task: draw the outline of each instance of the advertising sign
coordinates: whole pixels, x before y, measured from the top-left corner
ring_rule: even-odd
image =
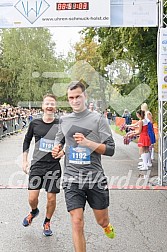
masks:
[[[111,0],[111,7],[110,5],[111,11],[111,22],[110,26],[113,27],[154,27],[158,26],[158,1],[156,0]]]
[[[88,0],[84,1],[72,0],[28,0],[0,0],[0,28],[29,27],[52,27],[71,26],[84,27],[99,26],[103,27],[107,26],[114,27],[154,27],[158,25],[158,0]]]
[[[167,28],[160,28],[160,35],[159,50],[159,54],[158,71],[158,88],[159,100],[163,101],[167,101]]]
[[[110,26],[110,0],[97,0],[99,1],[91,0],[82,1],[74,0],[62,0],[58,1],[54,0],[0,0],[0,28],[28,27],[36,27],[69,26],[79,26],[83,27],[85,26],[89,27],[94,26]]]

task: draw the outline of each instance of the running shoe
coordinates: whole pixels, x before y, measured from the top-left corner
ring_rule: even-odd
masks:
[[[152,167],[152,163],[147,163],[148,168],[149,167]],[[138,165],[139,166],[143,166],[143,162],[139,162]]]
[[[149,170],[148,166],[143,166],[145,165],[138,167],[140,171],[145,171]]]
[[[44,227],[43,231],[43,235],[46,236],[52,236],[53,234],[51,229],[50,228],[50,222],[47,222],[43,224],[43,229]]]
[[[39,209],[38,208],[36,214],[32,214],[31,212],[24,218],[23,223],[22,223],[24,227],[25,227],[29,226],[32,222],[33,219],[38,216],[39,212]]]
[[[152,167],[152,163],[147,163],[148,168],[149,167]]]
[[[110,223],[105,229],[104,227],[104,232],[107,237],[113,239],[115,236],[116,235],[113,227]]]
[[[147,164],[148,170],[150,170],[152,166],[152,164]],[[139,170],[145,166],[143,165],[138,165],[138,167],[137,167]]]

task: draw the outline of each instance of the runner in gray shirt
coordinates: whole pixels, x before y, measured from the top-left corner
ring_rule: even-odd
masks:
[[[55,140],[55,146],[52,152],[53,157],[59,158],[59,152],[63,149],[60,143],[63,137],[65,137],[65,156],[64,167],[63,186],[65,194],[67,209],[70,213],[72,222],[72,227],[74,247],[76,252],[86,252],[86,244],[84,236],[84,209],[87,200],[94,213],[94,214],[98,224],[103,228],[107,237],[114,238],[115,235],[113,226],[110,224],[108,211],[109,201],[109,192],[107,186],[107,182],[101,162],[101,155],[111,156],[114,154],[115,146],[111,131],[106,119],[100,113],[91,112],[87,109],[85,104],[86,100],[85,87],[82,83],[77,81],[70,84],[68,88],[68,101],[73,110],[71,114],[62,117],[60,121],[60,128]]]

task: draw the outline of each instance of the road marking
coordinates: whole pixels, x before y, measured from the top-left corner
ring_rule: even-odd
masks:
[[[109,186],[108,189],[111,190],[167,190],[167,186],[154,186],[150,185],[144,186],[133,186],[135,185],[123,186],[124,187],[114,185],[113,186]],[[0,189],[27,189],[27,185],[14,186],[12,185],[13,186],[7,185],[0,185]]]
[[[109,188],[107,189],[112,190],[167,190],[167,186],[155,186],[151,185],[143,186],[136,186],[132,185],[126,186],[120,187],[122,186],[118,186],[112,185],[114,186],[109,186]]]

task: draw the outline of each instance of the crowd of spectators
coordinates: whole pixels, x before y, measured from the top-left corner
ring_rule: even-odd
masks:
[[[4,104],[0,105],[0,132],[1,136],[3,134],[10,133],[10,131],[14,132],[18,130],[20,130],[28,126],[29,122],[41,114],[42,114],[42,111],[39,109],[32,109],[17,107],[15,107],[9,104]]]
[[[7,119],[7,118],[18,117],[23,117],[30,118],[30,120],[32,116],[37,114],[42,112],[40,111],[42,110],[36,109],[26,109],[28,108],[15,107],[8,104],[2,104],[4,105],[0,105],[0,118]]]

